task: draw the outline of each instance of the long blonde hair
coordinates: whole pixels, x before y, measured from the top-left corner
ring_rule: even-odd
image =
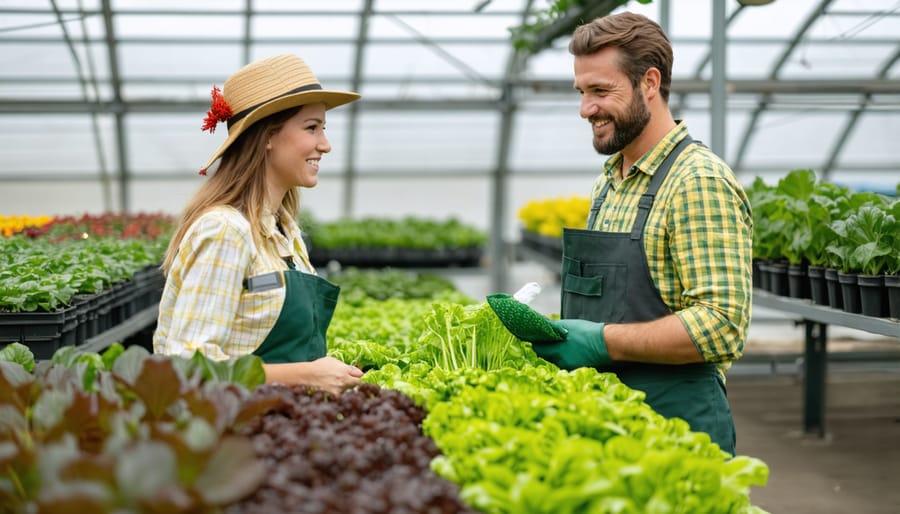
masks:
[[[273,114],[255,123],[241,134],[222,156],[220,165],[208,181],[203,184],[182,212],[178,227],[168,246],[162,267],[164,273],[168,273],[177,254],[180,244],[191,225],[205,212],[211,208],[221,206],[230,206],[241,212],[249,222],[253,239],[257,244],[262,240],[261,219],[266,203],[266,179],[267,143],[302,106],[297,106]],[[299,208],[299,193],[292,187],[285,195],[282,201],[282,210],[294,219]]]

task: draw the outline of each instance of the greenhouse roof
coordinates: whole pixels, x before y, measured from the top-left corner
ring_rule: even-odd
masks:
[[[531,20],[549,4],[527,0],[332,0],[326,2],[269,0],[0,0],[0,127],[0,181],[97,180],[104,175],[127,181],[190,179],[222,139],[199,131],[211,90],[244,63],[285,51],[303,56],[327,88],[360,91],[364,100],[329,114],[329,134],[342,142],[331,158],[331,172],[350,182],[355,177],[420,177],[430,174],[462,176],[552,174],[575,176],[596,174],[601,160],[591,148],[587,126],[578,116],[578,94],[572,89],[572,66],[565,33],[534,54],[516,53],[509,29]],[[892,190],[900,175],[900,39],[900,0],[781,0],[755,7],[736,0],[656,0],[647,5],[631,1],[621,7],[648,15],[666,27],[675,48],[672,108],[678,118],[687,119],[693,135],[719,151],[745,182],[756,176],[778,177],[795,168],[813,168],[822,178]],[[587,2],[586,12],[598,13],[621,2]]]

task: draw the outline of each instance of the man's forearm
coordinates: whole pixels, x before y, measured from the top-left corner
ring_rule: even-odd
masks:
[[[604,337],[609,355],[614,361],[626,361],[668,364],[681,364],[703,362],[702,356],[679,318],[673,314],[653,321],[636,323],[606,324],[604,328]]]

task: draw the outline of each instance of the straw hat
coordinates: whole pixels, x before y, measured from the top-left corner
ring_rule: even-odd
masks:
[[[311,103],[324,103],[327,110],[356,100],[361,96],[354,92],[324,90],[311,70],[301,58],[294,55],[287,54],[275,56],[252,63],[237,71],[227,79],[220,95],[218,88],[214,87],[212,93],[212,104],[202,129],[214,132],[217,122],[227,121],[228,136],[224,143],[215,151],[200,173],[204,174],[242,133],[254,123],[267,116],[286,109]]]

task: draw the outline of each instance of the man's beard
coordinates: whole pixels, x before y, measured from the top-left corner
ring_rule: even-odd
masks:
[[[595,149],[599,154],[611,155],[622,150],[636,138],[640,135],[650,120],[651,115],[644,101],[643,95],[639,88],[634,88],[632,102],[622,118],[615,117],[611,119],[613,130],[612,136],[605,141],[595,136],[592,141]]]

